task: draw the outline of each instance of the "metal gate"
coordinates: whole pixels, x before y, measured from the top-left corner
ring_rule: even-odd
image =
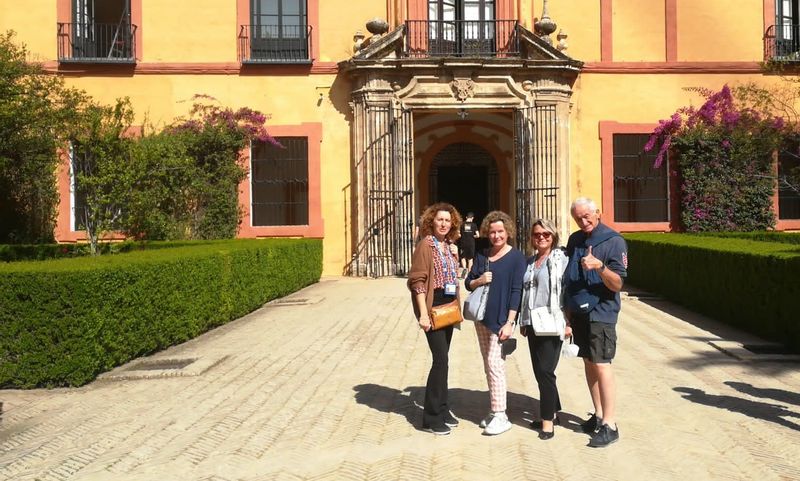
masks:
[[[396,105],[375,107],[367,138],[374,139],[369,148],[366,178],[367,192],[367,275],[374,277],[394,275],[402,276],[408,274],[414,245],[413,184],[413,123],[412,112]]]
[[[538,217],[553,221],[556,225],[560,225],[558,206],[559,184],[558,146],[558,123],[555,105],[540,105],[535,107],[525,107],[514,111],[514,148],[516,164],[516,203],[517,247],[524,251],[528,248],[531,225]]]

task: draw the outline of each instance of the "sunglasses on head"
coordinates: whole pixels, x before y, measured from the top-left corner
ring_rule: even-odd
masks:
[[[548,232],[534,232],[533,235],[536,238],[540,238],[549,239],[552,235],[552,233]]]

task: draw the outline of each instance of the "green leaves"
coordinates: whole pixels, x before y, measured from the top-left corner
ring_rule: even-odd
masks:
[[[161,243],[143,251],[89,258],[0,264],[0,387],[78,386],[90,382],[99,373],[138,357],[190,339],[210,329],[257,309],[269,300],[286,295],[319,280],[322,268],[322,241],[313,239],[247,239],[226,241]]]
[[[59,161],[57,150],[80,117],[80,107],[88,98],[85,93],[65,86],[61,77],[44,73],[41,66],[26,62],[27,52],[25,47],[16,43],[13,31],[0,34],[0,242],[46,242],[52,240],[58,202],[55,177]]]
[[[764,230],[775,226],[775,215],[772,209],[772,199],[776,186],[773,155],[786,140],[789,130],[785,117],[787,113],[779,108],[781,104],[770,91],[752,84],[731,88],[726,85],[718,92],[701,89],[690,89],[703,95],[706,100],[700,108],[688,107],[681,108],[667,121],[662,121],[648,143],[649,150],[661,143],[661,156],[668,147],[680,178],[680,209],[683,228],[688,232]]]

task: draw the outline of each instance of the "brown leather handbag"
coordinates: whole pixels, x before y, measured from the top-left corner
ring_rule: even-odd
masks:
[[[439,305],[432,308],[431,316],[432,330],[436,330],[457,324],[463,321],[459,299],[457,295],[454,300],[446,304]]]

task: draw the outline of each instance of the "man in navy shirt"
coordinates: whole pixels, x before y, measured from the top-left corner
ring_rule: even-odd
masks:
[[[617,338],[616,325],[621,305],[619,293],[627,273],[627,246],[620,234],[602,223],[596,204],[589,198],[578,198],[571,204],[571,215],[581,229],[570,236],[567,245],[568,264],[565,276],[566,311],[576,345],[580,348],[579,354],[584,360],[585,373],[595,412],[582,426],[584,432],[593,434],[589,446],[603,447],[619,440],[619,433],[615,421],[615,383],[611,363],[615,355]]]

